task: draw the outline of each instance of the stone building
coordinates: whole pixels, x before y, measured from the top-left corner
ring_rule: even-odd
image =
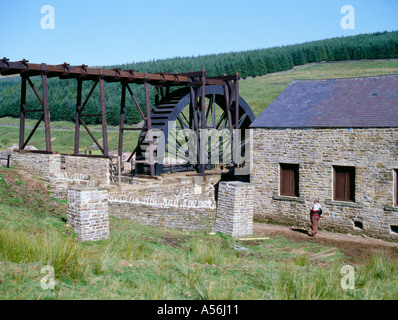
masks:
[[[254,139],[253,169],[250,182],[255,186],[254,204],[254,216],[257,221],[278,223],[301,227],[309,227],[309,211],[314,198],[318,198],[323,206],[324,215],[319,227],[328,230],[366,235],[391,240],[398,241],[398,75],[330,80],[303,80],[293,81],[289,86],[252,124]]]

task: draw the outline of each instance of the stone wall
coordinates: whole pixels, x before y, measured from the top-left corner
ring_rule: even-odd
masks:
[[[95,186],[104,185],[108,185],[110,180],[109,165],[109,158],[91,157],[65,156],[65,169],[61,169],[61,155],[56,153],[37,152],[27,151],[18,151],[12,153],[11,158],[12,166],[22,169],[39,178],[49,186],[49,190],[52,196],[61,199],[66,199],[69,187],[75,185]]]
[[[204,181],[202,177],[187,177],[176,179],[166,179],[157,185],[143,186],[131,186],[130,189],[124,189],[122,194],[112,192],[109,196],[109,206],[110,214],[119,218],[127,219],[138,224],[164,228],[175,229],[185,231],[199,231],[210,232],[214,231],[214,227],[216,215],[215,184],[220,180],[220,176],[211,176]]]
[[[253,208],[254,186],[250,184],[234,181],[230,182],[220,182],[219,186],[217,208],[217,215],[215,227],[215,232],[221,232],[232,236],[233,237],[240,237],[251,236],[253,233]]]
[[[61,155],[56,153],[42,153],[27,151],[20,151],[11,153],[11,158],[12,166],[22,169],[39,178],[46,184],[49,186],[49,191],[51,195],[65,200],[68,186],[67,176],[61,171]]]
[[[68,225],[74,228],[78,236],[81,241],[97,241],[109,238],[109,227],[108,204],[108,191],[106,188],[92,187],[72,187],[68,192],[68,210],[67,217]]]
[[[264,222],[273,222],[298,226],[309,227],[309,210],[315,197],[319,199],[324,210],[324,216],[321,220],[320,227],[329,230],[351,233],[362,233],[369,236],[391,240],[398,240],[398,234],[392,231],[391,226],[398,226],[398,208],[394,206],[394,169],[398,169],[398,129],[254,129],[254,164],[250,182],[255,186],[255,219]],[[333,166],[355,166],[356,170],[355,179],[355,203],[333,201]],[[280,196],[279,163],[299,164],[299,198]]]
[[[56,153],[49,153],[24,151],[12,153],[12,159],[13,165],[26,171],[39,178],[50,186],[51,195],[60,199],[68,199],[70,209],[68,220],[74,226],[83,234],[86,232],[82,226],[86,218],[77,217],[86,213],[95,215],[97,208],[105,201],[101,195],[99,203],[93,195],[98,190],[85,187],[106,186],[111,190],[109,197],[106,201],[109,205],[109,213],[117,217],[127,219],[139,224],[185,231],[193,231],[214,232],[217,210],[216,193],[216,186],[222,177],[216,174],[204,177],[193,175],[172,175],[156,179],[133,178],[133,185],[123,185],[121,194],[117,187],[109,186],[109,158],[98,157],[65,156],[65,165],[61,167],[61,155]],[[252,234],[252,208],[248,205],[252,200],[252,194],[250,185],[230,182],[227,188],[222,190],[218,198],[224,217],[232,213],[232,230],[226,224],[218,230],[236,236],[242,236]],[[219,225],[227,221],[219,218]]]
[[[60,154],[54,153],[39,153],[26,151],[22,151],[18,152],[14,152],[11,157],[13,166],[23,169],[41,178],[44,182],[49,182],[51,177],[57,174],[61,173],[61,169],[60,165],[61,161]]]

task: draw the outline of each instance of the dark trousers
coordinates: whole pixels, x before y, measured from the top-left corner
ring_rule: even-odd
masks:
[[[319,215],[315,214],[311,214],[310,216],[311,222],[311,227],[313,234],[317,234],[318,232],[318,227],[319,221],[321,217]]]

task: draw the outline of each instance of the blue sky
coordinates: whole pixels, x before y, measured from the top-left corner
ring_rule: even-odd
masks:
[[[108,65],[175,57],[180,57],[256,49],[292,44],[321,39],[382,31],[391,31],[398,30],[398,0],[392,0],[239,0],[201,0],[197,1],[177,0],[6,0],[0,0],[0,29],[2,33],[0,40],[0,56],[7,57],[14,61],[25,58],[34,63],[59,64],[65,62],[75,65]],[[352,5],[355,10],[355,30],[341,29],[340,22],[344,15],[340,12],[343,5]],[[55,29],[42,29],[41,20],[46,15],[41,13],[41,7],[48,4],[54,8]]]

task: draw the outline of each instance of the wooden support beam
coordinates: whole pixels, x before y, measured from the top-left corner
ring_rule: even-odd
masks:
[[[83,104],[79,109],[78,111],[80,115],[81,114],[88,102],[93,92],[98,84],[98,82],[100,81],[96,80],[85,100]],[[78,79],[78,81],[82,81],[82,79]]]
[[[192,78],[202,76],[203,72],[194,72],[175,74],[156,73],[154,74],[136,72],[132,70],[124,71],[117,69],[102,70],[97,68],[89,68],[86,66],[71,66],[65,63],[58,65],[46,65],[48,77],[59,77],[63,79],[78,78],[85,80],[96,80],[103,75],[105,81],[110,82],[126,81],[130,83],[143,83],[147,81],[152,85],[174,85],[178,86],[191,84],[201,86],[201,81],[193,81]],[[0,62],[0,74],[4,75],[8,75],[25,73],[28,77],[41,75],[42,71],[42,65],[29,63],[26,60],[14,62],[7,61],[3,58]],[[222,86],[224,80],[229,79],[233,80],[232,76],[227,77],[214,77],[210,78],[206,77],[206,85],[218,85]]]
[[[82,80],[78,78],[77,83],[78,81],[77,92],[76,110],[75,129],[75,137],[74,154],[79,154],[80,136],[80,113],[82,97]]]
[[[226,103],[226,110],[228,122],[228,128],[230,132],[231,149],[232,163],[233,165],[234,163],[234,147],[233,140],[234,142],[233,132],[233,128],[231,110],[230,105],[231,107],[230,100],[230,94],[229,90],[230,90],[228,85],[226,81],[224,87],[224,88]]]
[[[235,82],[235,129],[239,129],[239,114],[240,116],[239,109],[239,97],[240,99],[239,90],[239,75],[237,72]]]
[[[25,112],[26,108],[26,93],[27,77],[23,75],[21,75],[21,99],[20,114],[20,118],[19,139],[19,149],[23,151],[25,132],[25,120],[26,116]]]
[[[190,89],[190,109],[192,110],[193,118],[194,130],[196,134],[197,140],[199,137],[199,122],[197,110],[197,102],[198,104],[197,97],[197,93],[195,89],[191,86]],[[199,160],[200,149],[199,151],[200,146],[198,144],[197,146],[197,154],[198,167],[199,169],[200,158]]]
[[[44,113],[43,113],[32,130],[30,134],[26,140],[23,144],[21,148],[19,149],[23,150],[27,145],[35,132],[42,121],[43,121],[44,117]]]
[[[29,77],[27,77],[27,80],[30,86],[34,92],[39,101],[41,105],[43,105],[43,101],[40,95],[36,89],[33,83]]]
[[[42,63],[42,68],[43,72],[41,76],[42,78],[42,86],[43,94],[42,98],[43,104],[44,114],[45,132],[46,146],[46,150],[47,152],[51,152],[51,144],[50,123],[50,112],[49,108],[48,91],[48,83],[46,65]]]
[[[206,147],[207,143],[206,134],[207,136],[206,129],[207,124],[206,119],[206,106],[205,99],[206,83],[205,72],[206,71],[202,70],[202,75],[201,82],[202,80],[201,93],[201,127],[200,148],[200,162],[199,167],[200,173],[203,177],[205,174],[205,166],[207,161],[207,157],[206,153],[207,153]]]
[[[146,116],[147,122],[146,120],[147,125],[148,133],[147,131],[148,136],[149,154],[150,160],[149,158],[150,169],[150,173],[151,177],[155,177],[155,165],[154,160],[153,139],[152,128],[151,109],[149,91],[149,82],[146,81],[144,85],[145,85],[145,92],[146,110],[147,118]]]
[[[104,80],[105,79],[101,78],[99,79],[100,89],[101,110],[102,118],[102,125],[103,145],[103,153],[106,157],[107,156],[109,155],[108,142],[107,127],[106,114],[105,93]]]
[[[90,136],[101,151],[105,156],[105,154],[104,149],[94,136],[91,132],[87,125],[85,123],[80,117],[79,119],[80,123],[83,125],[87,132]]]
[[[123,82],[122,85],[121,105],[120,118],[119,133],[118,156],[120,160],[123,154],[123,142],[124,124],[125,120],[126,104],[126,91],[127,83]]]
[[[128,84],[127,83],[127,88],[137,108],[140,113],[141,116],[144,121],[146,121],[146,118],[134,94],[133,93],[133,92]]]

